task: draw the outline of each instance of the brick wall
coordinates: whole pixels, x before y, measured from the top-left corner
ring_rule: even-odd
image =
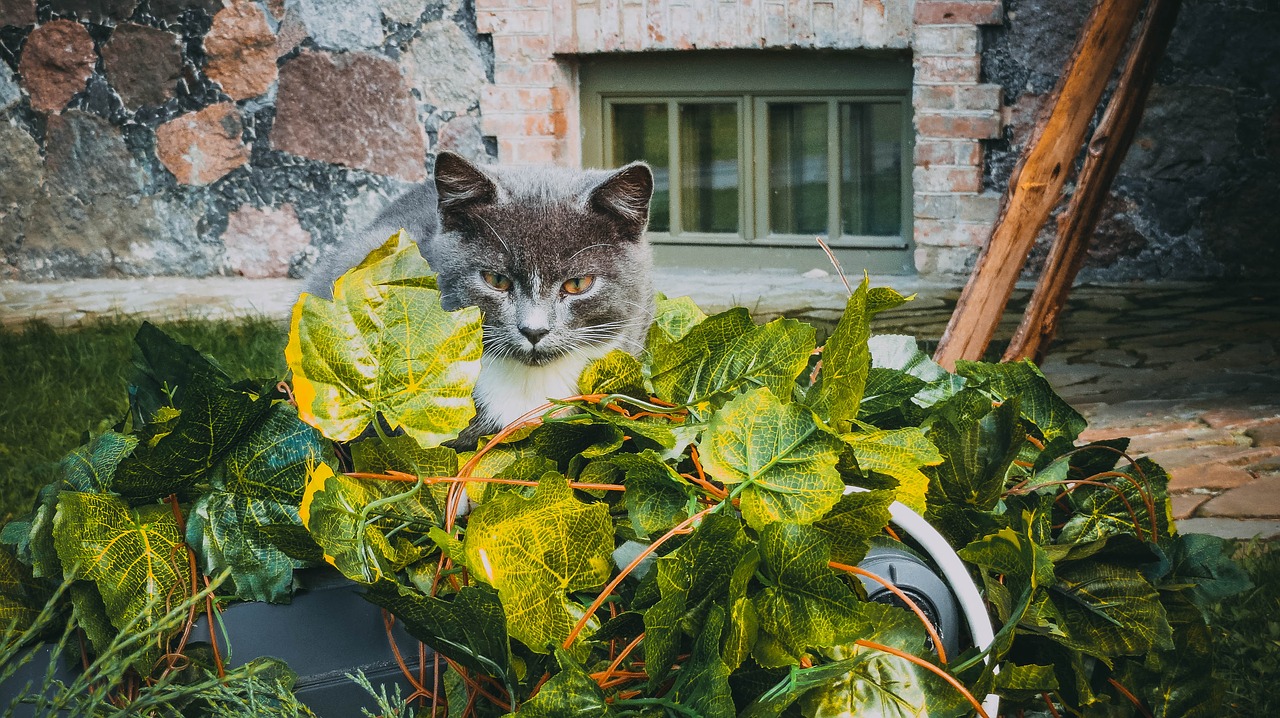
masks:
[[[497,137],[500,161],[518,164],[581,163],[574,56],[582,54],[707,49],[819,48],[824,49],[913,49],[915,77],[913,100],[917,132],[914,174],[916,269],[925,274],[965,273],[994,223],[999,197],[982,191],[983,155],[980,141],[1000,136],[1000,86],[980,83],[980,26],[998,24],[1002,15],[1001,0],[919,1],[914,3],[890,0],[687,0],[477,0],[478,31],[492,33],[495,58],[495,83],[480,97],[485,133]]]

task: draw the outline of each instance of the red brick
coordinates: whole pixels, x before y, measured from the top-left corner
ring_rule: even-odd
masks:
[[[532,60],[537,61],[550,59],[552,51],[551,39],[547,36],[531,35],[495,35],[493,39],[496,61],[518,62],[526,60]]]
[[[562,71],[555,61],[548,60],[540,62],[517,63],[501,62],[495,63],[494,79],[496,86],[552,87],[561,79]]]
[[[990,224],[994,223],[998,215],[1001,198],[1000,194],[992,192],[982,194],[957,196],[956,201],[958,218],[962,221]]]
[[[977,83],[980,75],[980,58],[977,54],[966,56],[953,56],[935,57],[929,56],[917,57],[915,61],[915,82],[919,84],[962,83]]]
[[[998,110],[1001,106],[1003,88],[999,85],[993,84],[979,84],[975,85],[961,85],[956,87],[956,108],[968,110]]]
[[[960,1],[934,0],[916,0],[914,18],[918,25],[947,24],[993,25],[1002,23],[1002,4],[1000,0]]]
[[[961,223],[948,220],[943,221],[933,220],[917,220],[914,224],[914,236],[916,244],[922,246],[963,247],[980,247],[985,243],[991,232],[991,225]]]
[[[550,33],[551,19],[549,11],[538,9],[512,9],[508,10],[499,10],[477,14],[477,28],[480,33],[501,33],[507,35],[546,35]]]
[[[975,193],[981,190],[982,174],[980,169],[968,167],[953,167],[936,165],[929,167],[915,167],[913,171],[913,186],[915,192],[944,192]]]
[[[954,164],[964,166],[980,166],[983,158],[982,148],[980,142],[976,140],[971,141],[967,140],[953,142],[953,147],[955,151],[955,155]]]
[[[952,219],[956,214],[956,196],[948,194],[940,195],[916,195],[913,204],[913,214],[918,219]]]
[[[957,85],[918,85],[913,88],[913,104],[917,109],[936,110],[949,110],[955,108]]]
[[[916,115],[915,122],[919,134],[923,137],[986,139],[999,136],[1001,128],[999,114],[995,112],[986,113],[944,114],[920,113]]]
[[[502,162],[515,165],[544,165],[557,163],[563,150],[562,143],[558,140],[550,138],[522,138],[509,141],[513,156],[509,158],[501,158]]]
[[[915,142],[914,151],[914,164],[918,166],[945,165],[953,165],[955,156],[954,142],[948,140],[925,138],[921,138]]]
[[[485,112],[513,112],[550,111],[556,108],[557,97],[556,88],[546,87],[542,88],[532,87],[508,87],[490,86],[482,89],[481,102]]]
[[[958,55],[972,55],[978,52],[978,31],[976,27],[963,25],[918,25],[915,29],[915,33],[912,45],[917,54],[937,56]]]

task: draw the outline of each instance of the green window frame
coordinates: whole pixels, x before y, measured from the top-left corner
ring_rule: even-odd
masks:
[[[909,55],[823,52],[767,52],[688,51],[676,53],[590,56],[580,59],[584,165],[616,167],[635,157],[618,156],[616,107],[649,106],[630,115],[658,122],[659,108],[666,108],[665,168],[650,154],[661,181],[664,168],[668,185],[667,226],[662,227],[662,198],[655,202],[654,226],[649,233],[659,259],[673,263],[706,262],[713,251],[719,265],[820,267],[814,236],[823,237],[847,266],[888,273],[912,273],[912,177],[911,72]],[[715,168],[680,160],[683,148],[692,135],[682,135],[682,113],[689,107],[713,104],[735,107],[737,140],[737,211],[735,231],[704,231],[707,219],[691,221],[688,173],[692,172],[702,197],[712,197],[711,186],[722,189],[729,170],[721,150]],[[661,155],[663,144],[651,126],[642,144]],[[710,224],[727,227],[723,200],[719,200]],[[796,181],[777,180],[786,168]],[[896,139],[897,153],[885,151]],[[770,134],[771,116],[779,128]]]

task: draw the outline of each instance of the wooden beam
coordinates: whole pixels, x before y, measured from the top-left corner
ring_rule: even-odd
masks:
[[[1100,99],[1124,49],[1144,0],[1098,0],[1085,23],[1064,73],[1045,108],[1041,112],[1027,150],[1013,172],[1000,216],[992,235],[978,257],[975,269],[962,293],[954,313],[940,342],[934,359],[950,370],[958,359],[980,359],[988,346],[1038,233],[1060,197]]]
[[[1020,325],[1003,357],[1006,362],[1028,357],[1041,363],[1054,335],[1072,285],[1086,257],[1088,246],[1112,183],[1125,157],[1140,122],[1147,97],[1176,22],[1181,0],[1153,0],[1143,20],[1139,35],[1109,103],[1090,141],[1087,155],[1068,206],[1058,219],[1057,232],[1046,263]]]

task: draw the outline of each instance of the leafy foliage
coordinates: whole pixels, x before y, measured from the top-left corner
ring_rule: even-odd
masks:
[[[471,393],[479,368],[481,321],[478,311],[443,312],[434,282],[415,247],[397,235],[336,283],[332,302],[304,295],[294,310],[287,355],[296,407],[276,381],[235,382],[205,356],[144,325],[128,415],[69,454],[30,512],[0,530],[0,609],[8,652],[32,643],[53,614],[69,617],[99,657],[146,635],[114,680],[153,687],[170,679],[160,655],[180,648],[190,619],[171,610],[203,600],[202,577],[214,579],[223,600],[289,601],[296,567],[328,562],[448,662],[439,679],[411,698],[437,691],[455,716],[931,716],[964,716],[973,694],[1000,693],[1010,710],[1050,713],[1121,715],[1134,699],[1153,715],[1217,715],[1209,611],[1249,586],[1220,541],[1178,533],[1169,516],[1166,474],[1151,461],[1121,462],[1113,444],[1074,445],[1085,420],[1055,394],[1034,365],[962,363],[953,375],[932,362],[909,337],[873,337],[871,318],[908,298],[861,282],[824,347],[815,347],[815,329],[790,318],[757,325],[742,308],[707,317],[688,298],[660,299],[645,351],[636,357],[616,351],[589,365],[577,382],[584,398],[550,404],[541,420],[484,441],[474,453],[445,447],[473,417]],[[992,646],[941,662],[916,616],[900,607],[868,602],[861,583],[847,574],[887,532],[893,501],[922,513],[961,551],[1001,626]],[[251,703],[193,667],[182,706],[202,715],[231,715]],[[292,680],[278,664],[259,666],[269,680],[234,674],[250,696],[267,695],[268,714],[304,714],[287,693]],[[383,712],[408,714],[408,699],[382,695]],[[129,707],[152,710],[143,690]],[[959,691],[920,662],[964,685]]]

